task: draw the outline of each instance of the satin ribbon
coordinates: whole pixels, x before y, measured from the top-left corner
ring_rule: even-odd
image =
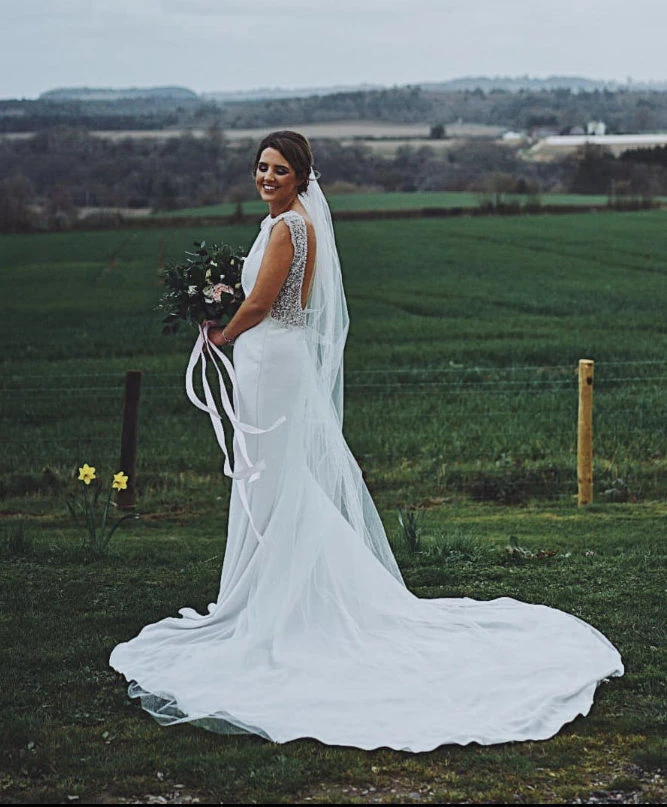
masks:
[[[185,384],[188,398],[197,408],[207,413],[211,420],[216,438],[224,456],[224,474],[236,481],[240,499],[256,538],[260,543],[263,537],[255,526],[249,506],[246,486],[256,481],[266,466],[263,459],[253,463],[248,456],[245,434],[266,434],[286,422],[286,416],[279,417],[269,428],[264,429],[241,422],[236,413],[239,409],[238,383],[232,363],[208,338],[208,326],[200,327],[200,334],[192,350],[186,371]],[[220,398],[223,409],[233,428],[235,445],[238,449],[237,467],[240,461],[245,467],[240,469],[232,467],[226,443],[221,414],[217,410],[214,397],[209,385],[206,373],[207,361],[204,347],[207,348],[210,360],[218,375]],[[196,365],[201,360],[201,377],[205,404],[197,395],[194,389],[193,378]],[[217,355],[231,383],[233,400],[233,406],[227,392],[222,371],[216,360]]]

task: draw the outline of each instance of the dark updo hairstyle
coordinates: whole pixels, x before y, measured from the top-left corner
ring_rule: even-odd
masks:
[[[261,142],[256,153],[253,168],[253,175],[256,174],[262,152],[267,148],[272,148],[279,151],[295,172],[297,179],[301,180],[297,190],[300,195],[308,189],[308,180],[313,163],[313,156],[307,139],[302,135],[296,132],[288,130],[281,130],[268,134]]]

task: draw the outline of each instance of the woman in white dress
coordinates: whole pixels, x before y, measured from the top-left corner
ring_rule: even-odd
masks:
[[[582,620],[558,610],[503,597],[486,603],[469,599],[418,599],[405,586],[376,510],[342,434],[342,359],[348,322],[338,257],[328,207],[313,172],[309,143],[298,133],[283,131],[266,136],[257,150],[254,172],[257,190],[270,209],[243,267],[245,302],[224,329],[208,323],[191,356],[189,375],[207,340],[207,355],[225,360],[217,347],[234,341],[233,367],[225,362],[234,383],[234,468],[225,463],[233,480],[227,538],[219,596],[204,616],[188,608],[143,629],[136,637],[115,647],[109,663],[130,681],[129,692],[162,724],[189,722],[222,733],[249,732],[280,743],[309,736],[326,743],[371,749],[383,746],[418,753],[446,743],[496,743],[549,738],[576,716],[588,714],[598,682],[624,673],[620,654],[602,634]],[[222,446],[220,424],[209,394],[205,405],[196,400],[190,378],[187,389],[194,402],[211,413]]]

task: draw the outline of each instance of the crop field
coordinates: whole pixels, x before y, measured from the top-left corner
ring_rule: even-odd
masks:
[[[428,138],[430,130],[429,124],[384,122],[371,120],[352,120],[348,121],[335,121],[298,125],[298,130],[308,138],[332,138],[346,140],[366,140],[370,142],[377,139],[403,140],[407,143],[416,138]],[[448,136],[456,138],[485,137],[498,137],[504,132],[503,127],[491,125],[461,122],[448,124],[446,128]],[[267,132],[266,128],[249,129],[226,130],[225,135],[232,140],[248,138],[258,142]],[[295,128],[287,124],[275,127],[276,130]],[[436,144],[431,139],[430,144]]]
[[[407,146],[417,149],[427,146],[440,156],[452,149],[459,148],[465,144],[467,140],[450,138],[442,139],[431,139],[427,137],[398,139],[388,138],[362,139],[358,138],[341,140],[342,145],[349,146],[360,142],[373,152],[382,156],[391,158],[396,156],[398,150]]]
[[[348,140],[367,140],[371,142],[379,138],[387,138],[409,142],[416,138],[428,138],[430,130],[429,124],[384,122],[372,120],[352,120],[348,121],[336,121],[298,125],[298,130],[309,138],[328,138]],[[201,138],[208,135],[209,130],[204,128],[165,129],[151,130],[107,130],[91,131],[91,134],[112,140],[133,139],[164,139],[188,135]],[[448,124],[446,128],[448,136],[458,138],[481,137],[499,137],[505,129],[499,126],[463,122]],[[224,134],[230,141],[249,140],[257,142],[271,130],[295,128],[289,123],[268,128],[227,129]],[[10,140],[26,139],[32,137],[34,133],[3,133],[0,138]]]
[[[379,494],[389,500],[413,502],[454,489],[494,498],[573,494],[577,395],[575,369],[580,357],[596,360],[595,416],[596,474],[600,495],[622,479],[625,492],[608,494],[636,498],[664,494],[666,345],[665,312],[667,234],[663,212],[441,221],[341,222],[337,227],[352,323],[347,352],[346,436]],[[192,229],[12,236],[0,239],[4,290],[2,422],[5,435],[0,470],[4,488],[19,494],[23,478],[47,468],[62,473],[85,460],[113,464],[116,455],[124,373],[130,368],[144,371],[140,424],[140,477],[166,485],[181,472],[208,474],[218,461],[208,422],[190,407],[183,388],[183,372],[194,334],[184,330],[175,337],[162,337],[155,305],[159,293],[158,254],[176,261],[195,239],[217,239],[248,246],[256,228],[247,226],[208,232]]]
[[[255,736],[222,737],[189,726],[162,729],[127,698],[124,680],[108,668],[109,651],[144,626],[188,604],[203,612],[216,595],[224,549],[228,488],[209,420],[186,399],[183,376],[194,333],[162,336],[155,304],[161,290],[158,267],[162,256],[176,262],[196,238],[249,246],[257,226],[84,232],[0,237],[0,270],[3,282],[0,493],[0,689],[5,696],[0,734],[0,800],[6,803],[188,803],[516,803],[664,803],[664,559],[667,345],[666,309],[667,235],[664,211],[567,215],[340,222],[336,228],[352,322],[346,354],[346,437],[366,476],[408,586],[420,597],[512,597],[562,608],[594,624],[620,648],[627,674],[600,687],[589,716],[576,719],[549,741],[441,748],[425,755],[331,747],[306,739],[279,746]],[[69,492],[82,493],[75,470],[86,461],[108,482],[117,470],[125,372],[143,370],[139,420],[138,519],[120,527],[104,557],[89,557],[64,503]],[[595,503],[576,508],[576,368],[579,358],[594,358]],[[411,547],[398,527],[397,508],[419,507],[420,545]]]

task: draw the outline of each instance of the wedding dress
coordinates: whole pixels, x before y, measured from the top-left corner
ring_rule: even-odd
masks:
[[[289,227],[295,251],[291,271],[268,317],[236,338],[233,366],[225,364],[234,381],[234,408],[227,410],[234,426],[234,468],[226,461],[227,472],[234,477],[219,596],[204,615],[188,608],[145,628],[136,637],[114,648],[109,663],[130,681],[129,691],[160,724],[190,723],[223,733],[250,732],[280,743],[309,736],[328,744],[420,752],[448,743],[494,743],[551,738],[567,721],[588,713],[599,681],[624,674],[620,654],[600,632],[580,619],[552,608],[504,597],[486,602],[467,598],[419,599],[406,588],[360,471],[342,436],[342,356],[347,328],[347,313],[329,211],[321,191],[313,178],[302,201],[315,227],[317,242],[313,286],[306,311],[301,308],[301,291],[308,246],[304,219],[294,211],[266,219],[244,265],[243,285],[246,296],[252,289],[271,230],[281,220]],[[215,412],[209,389],[200,408]],[[212,416],[222,443],[220,420]]]

